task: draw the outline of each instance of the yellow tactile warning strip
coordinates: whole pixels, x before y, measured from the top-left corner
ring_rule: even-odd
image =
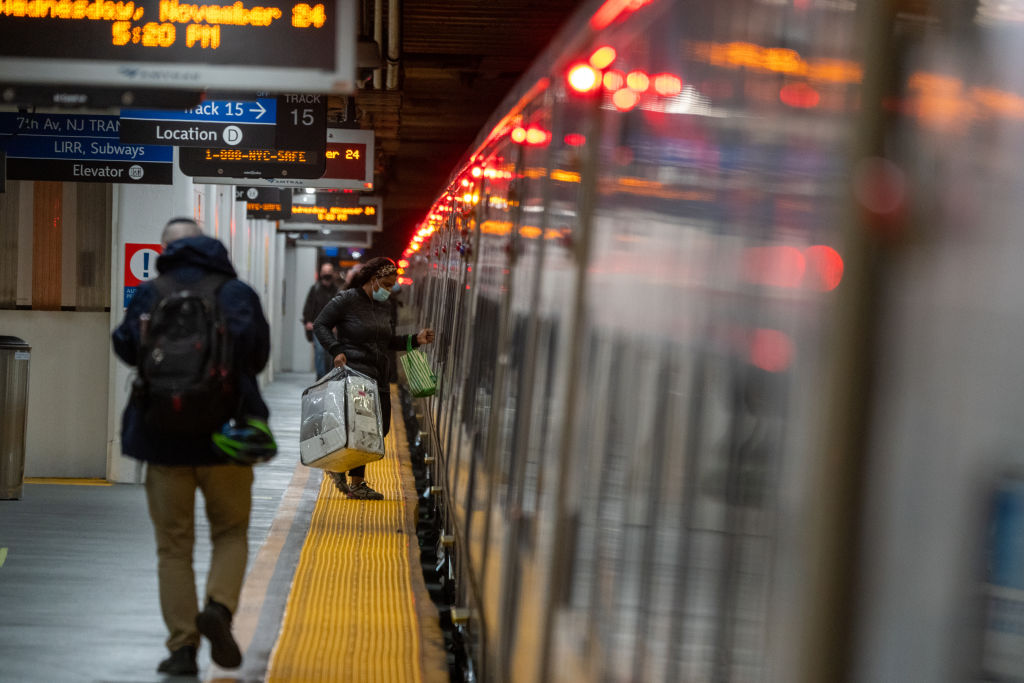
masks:
[[[114,484],[106,479],[92,478],[56,478],[30,477],[23,480],[25,484],[69,485],[84,485],[111,486]]]
[[[288,600],[281,632],[270,661],[265,681],[280,683],[352,682],[437,683],[448,680],[441,631],[421,574],[415,524],[416,493],[410,468],[400,407],[393,389],[394,418],[386,446],[387,457],[367,467],[367,482],[386,496],[384,501],[358,501],[345,499],[325,476]]]

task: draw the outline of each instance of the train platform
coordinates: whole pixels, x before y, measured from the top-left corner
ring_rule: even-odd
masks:
[[[255,468],[247,574],[233,628],[244,657],[239,669],[222,670],[211,663],[205,639],[199,651],[200,677],[171,677],[156,673],[156,666],[167,654],[157,592],[155,543],[142,486],[87,480],[27,480],[21,501],[0,501],[0,681],[7,683],[142,683],[170,681],[315,683],[322,681],[440,683],[449,679],[438,616],[422,577],[416,532],[417,498],[396,389],[391,390],[395,416],[384,459],[369,466],[366,479],[385,495],[385,501],[346,500],[319,471],[302,466],[298,458],[299,398],[312,374],[283,374],[264,389],[280,451],[273,461]],[[200,493],[197,497],[195,569],[200,591],[208,568],[209,536]]]

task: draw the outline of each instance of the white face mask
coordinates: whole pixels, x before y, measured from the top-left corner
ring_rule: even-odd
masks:
[[[377,301],[382,302],[386,301],[389,298],[391,291],[382,287],[374,288],[373,295],[373,299]]]

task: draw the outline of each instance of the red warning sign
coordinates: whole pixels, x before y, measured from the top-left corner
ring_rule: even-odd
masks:
[[[149,244],[125,243],[125,268],[124,283],[125,287],[136,286],[145,281],[153,279],[157,276],[156,259],[162,252],[162,244]]]
[[[149,244],[125,243],[125,252],[124,295],[124,307],[127,308],[138,286],[143,282],[157,277],[156,260],[162,252],[162,244]]]

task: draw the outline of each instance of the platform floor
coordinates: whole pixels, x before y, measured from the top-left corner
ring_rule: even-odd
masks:
[[[248,572],[233,630],[245,655],[241,668],[225,672],[210,663],[207,643],[200,648],[200,678],[157,675],[156,664],[167,655],[157,593],[155,545],[142,485],[26,483],[21,501],[0,501],[0,680],[4,683],[148,682],[190,680],[259,682],[380,681],[440,683],[448,680],[440,628],[421,575],[415,531],[416,499],[401,419],[394,420],[386,459],[369,466],[367,480],[386,495],[385,502],[347,501],[323,481],[322,473],[298,463],[299,395],[312,378],[310,374],[284,374],[264,390],[280,449],[277,459],[255,469]],[[209,556],[208,529],[198,496],[195,567],[201,591]]]

